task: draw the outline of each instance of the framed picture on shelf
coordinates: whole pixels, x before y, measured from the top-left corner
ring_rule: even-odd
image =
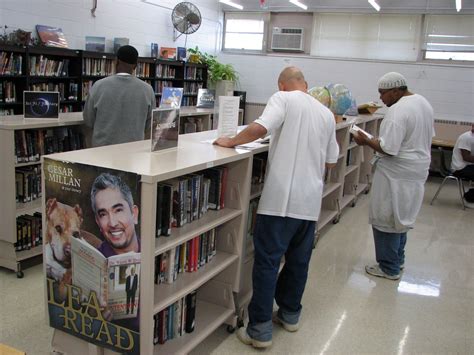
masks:
[[[91,36],[86,36],[85,39],[85,47],[86,51],[103,52],[105,52],[105,37]]]
[[[177,147],[178,143],[179,129],[179,108],[159,108],[152,111],[152,122],[151,133],[152,137],[151,142],[151,152]]]
[[[129,38],[114,38],[114,53],[116,54],[119,48],[121,47],[129,44]]]
[[[160,50],[160,59],[171,60],[176,60],[176,48],[168,47],[161,47]]]
[[[37,32],[42,44],[47,46],[54,47],[64,48],[68,48],[68,44],[63,32],[61,28],[43,25],[36,25]]]
[[[177,60],[180,61],[186,61],[187,53],[187,51],[185,47],[177,47]]]
[[[181,105],[183,94],[183,88],[165,87],[164,86],[162,93],[160,104],[160,108],[177,108],[179,109]]]
[[[205,89],[199,88],[198,90],[196,107],[201,108],[212,108],[214,107],[215,99],[215,90],[209,89]]]
[[[24,118],[54,119],[59,119],[59,107],[60,97],[59,92],[37,91],[24,91],[23,96],[23,106]]]
[[[159,58],[159,47],[157,43],[151,43],[150,48],[151,49],[150,56],[154,58]]]

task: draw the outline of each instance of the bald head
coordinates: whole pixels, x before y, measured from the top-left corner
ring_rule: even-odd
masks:
[[[305,80],[304,76],[300,69],[292,66],[293,67],[288,67],[283,70],[280,74],[278,80],[278,86],[281,91],[291,91],[296,90],[307,91],[307,84]]]

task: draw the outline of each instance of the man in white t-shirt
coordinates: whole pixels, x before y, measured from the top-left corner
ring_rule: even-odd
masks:
[[[451,169],[454,173],[454,175],[462,178],[467,179],[474,180],[474,124],[471,125],[471,130],[460,135],[457,140],[453,150]]]
[[[320,212],[325,168],[334,166],[337,161],[339,149],[335,136],[335,122],[333,114],[324,106],[307,93],[307,84],[301,71],[293,66],[283,69],[278,79],[279,91],[270,98],[262,116],[233,138],[220,137],[214,144],[230,148],[271,134],[265,182],[259,204],[254,232],[255,257],[253,271],[253,293],[249,308],[249,322],[247,327],[240,328],[237,335],[243,343],[261,348],[270,346],[272,342],[272,321],[273,299],[275,299],[279,309],[273,320],[289,331],[297,331],[301,307],[301,300],[305,287],[317,220]],[[285,254],[285,265],[278,276],[280,260]]]
[[[471,125],[471,130],[460,135],[457,140],[454,148],[452,158],[451,169],[455,176],[463,179],[470,180],[474,181],[474,124]],[[464,195],[465,197],[464,202],[466,207],[474,208],[474,201],[468,201],[466,195],[471,195],[474,191],[472,188],[469,192]]]
[[[368,274],[397,281],[400,277],[400,271],[404,268],[407,233],[413,226],[422,204],[424,193],[424,184],[427,178],[431,159],[431,142],[434,135],[434,124],[433,109],[427,100],[420,95],[408,92],[406,79],[400,74],[395,72],[390,72],[381,77],[378,83],[378,87],[381,100],[387,105],[388,109],[380,127],[380,137],[370,139],[360,132],[353,136],[357,144],[370,146],[378,153],[371,191],[371,197],[368,223],[372,224],[377,264],[365,268]]]

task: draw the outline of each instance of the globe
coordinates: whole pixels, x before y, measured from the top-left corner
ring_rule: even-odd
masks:
[[[330,106],[331,100],[330,94],[326,87],[314,87],[308,90],[308,94],[312,96],[325,106],[328,107]]]
[[[332,112],[337,115],[342,115],[351,107],[352,103],[352,95],[349,89],[345,85],[341,84],[329,84],[327,87],[331,98],[329,107]]]

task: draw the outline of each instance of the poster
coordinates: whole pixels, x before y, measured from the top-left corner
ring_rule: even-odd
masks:
[[[50,326],[76,336],[86,341],[121,353],[132,354],[139,354],[140,248],[140,226],[139,222],[140,198],[140,176],[132,173],[74,163],[65,162],[44,158],[43,170],[45,185],[45,207],[44,256],[49,320]]]

